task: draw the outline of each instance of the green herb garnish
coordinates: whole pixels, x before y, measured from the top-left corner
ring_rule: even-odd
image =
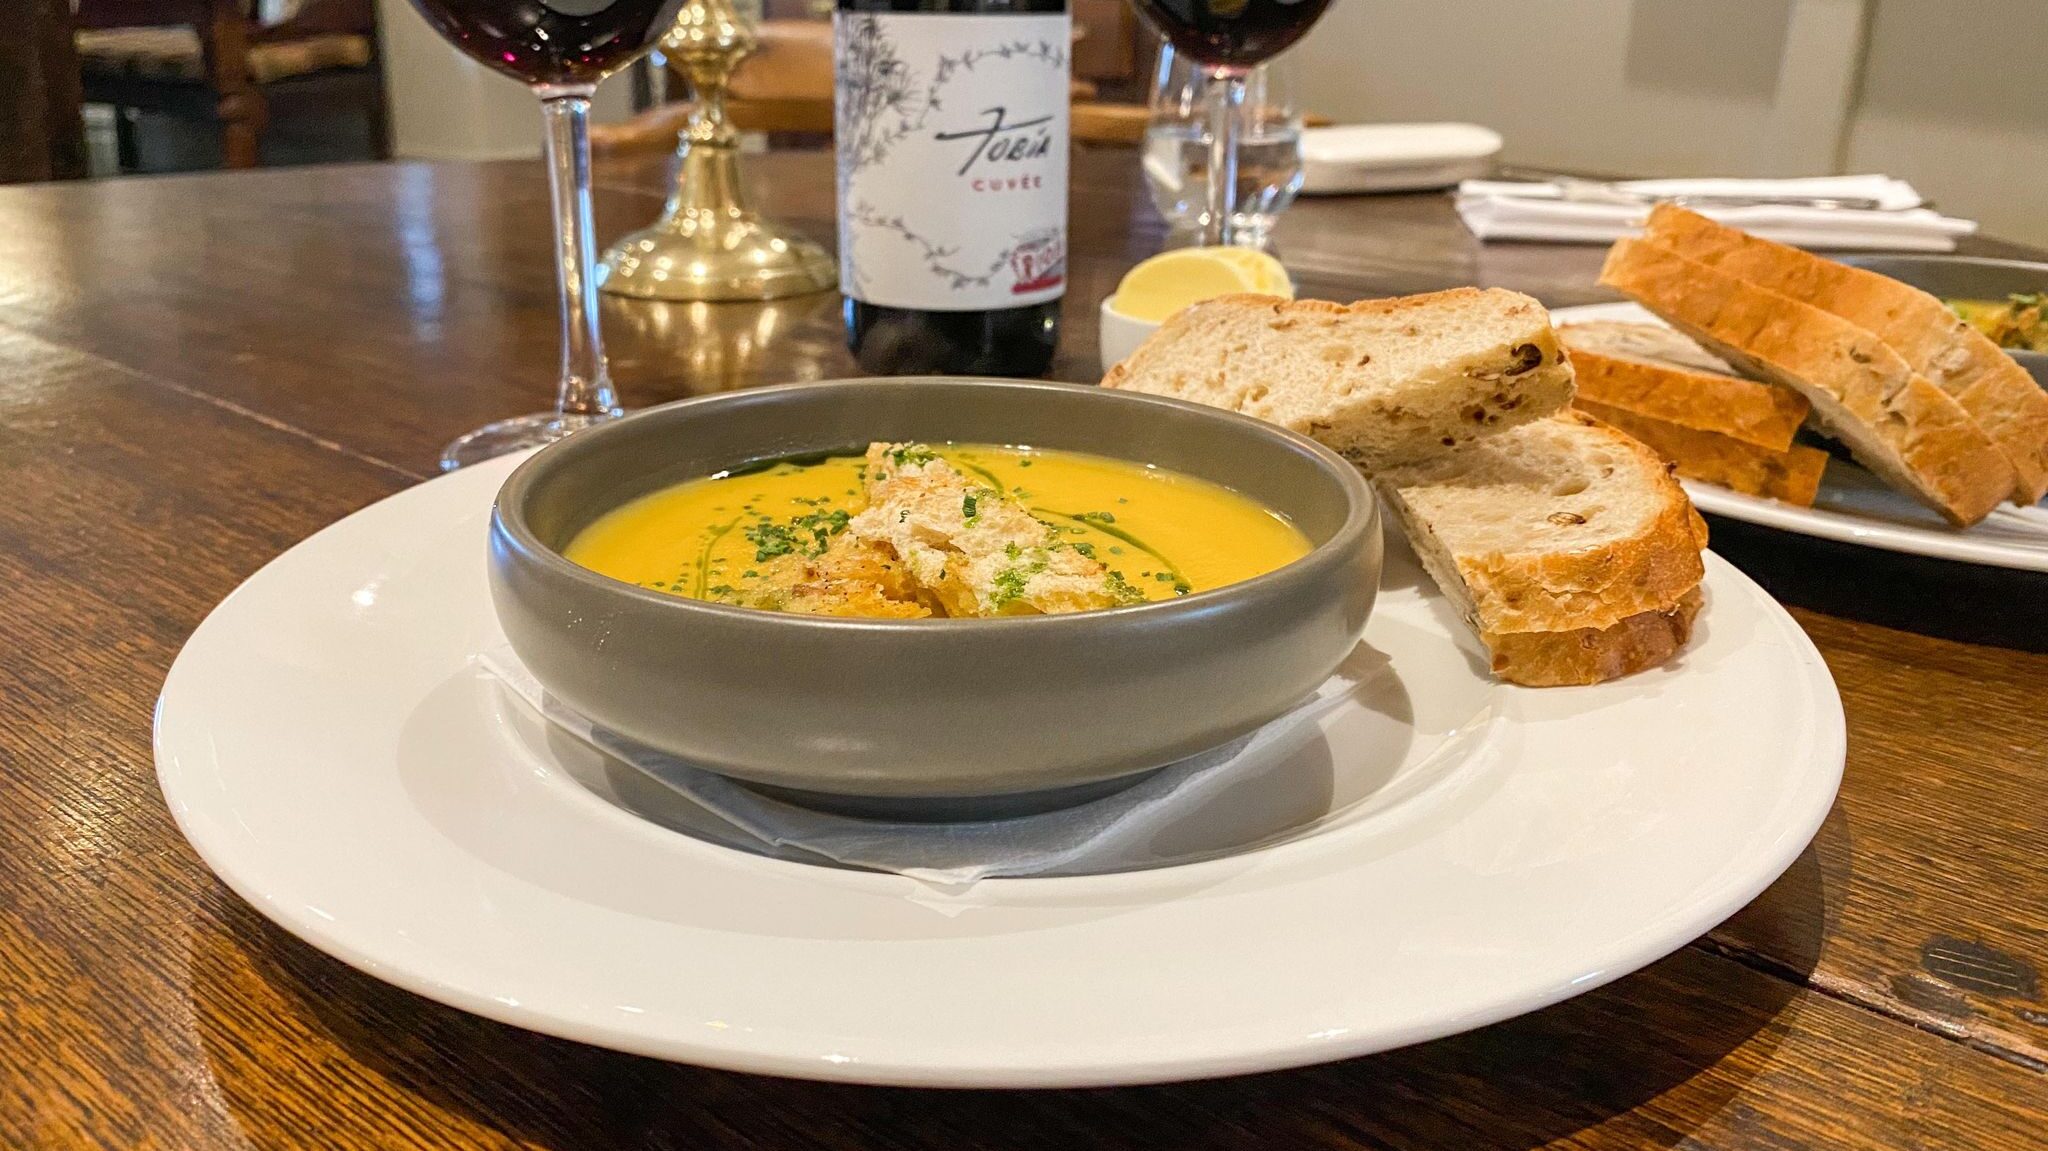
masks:
[[[1120,572],[1111,569],[1105,576],[1105,587],[1117,605],[1122,606],[1144,602],[1145,598],[1144,593],[1126,580]]]
[[[797,541],[789,528],[764,520],[746,530],[746,538],[756,546],[755,562],[764,562],[774,557],[791,553],[796,549]]]
[[[988,488],[970,489],[963,497],[962,512],[965,526],[973,526],[978,519],[981,506],[984,502],[1000,498],[1000,490]]]
[[[999,608],[1021,598],[1025,593],[1029,575],[1023,568],[1011,567],[998,572],[993,581],[993,593],[990,598],[990,607]]]

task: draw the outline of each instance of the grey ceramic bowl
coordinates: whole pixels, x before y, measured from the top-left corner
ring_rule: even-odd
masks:
[[[661,406],[557,442],[518,468],[501,489],[490,526],[490,586],[497,614],[516,652],[547,689],[594,720],[638,741],[742,780],[829,795],[904,798],[989,796],[1082,787],[1157,767],[1246,734],[1300,700],[1328,676],[1358,641],[1377,591],[1382,542],[1374,498],[1355,470],[1331,451],[1276,426],[1178,401],[1090,387],[950,378],[895,378],[804,384],[717,395]],[[1315,545],[1308,556],[1252,580],[1166,602],[1086,613],[984,620],[856,620],[765,612],[674,597],[611,579],[569,562],[559,551],[594,518],[648,491],[744,463],[821,450],[859,449],[874,439],[1010,443],[1077,450],[1155,464],[1230,486],[1290,516]]]
[[[2011,294],[2048,291],[2048,263],[2006,259],[1936,255],[1871,255],[1843,257],[1843,262],[1875,271],[1945,299],[1963,298],[2000,300]],[[2008,353],[2032,374],[2037,383],[2048,389],[2048,353],[2008,349]]]

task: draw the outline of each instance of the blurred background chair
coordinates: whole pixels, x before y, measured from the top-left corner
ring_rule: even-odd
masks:
[[[386,158],[389,148],[382,80],[378,70],[373,0],[306,0],[288,19],[266,25],[255,18],[246,0],[77,0],[76,41],[85,101],[112,105],[122,169],[137,167],[136,115],[152,113],[217,125],[222,167],[249,168],[261,163],[265,132],[273,120],[352,107],[364,120],[374,156]]]
[[[70,0],[21,0],[8,10],[6,31],[0,34],[0,184],[84,177],[89,170],[77,62],[72,41]]]

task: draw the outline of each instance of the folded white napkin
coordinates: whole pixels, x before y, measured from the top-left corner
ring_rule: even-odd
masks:
[[[1232,743],[1161,769],[1121,791],[1079,806],[1011,819],[949,823],[880,821],[827,813],[783,802],[718,774],[634,742],[598,726],[548,693],[507,646],[480,655],[478,665],[554,726],[652,778],[766,851],[900,874],[943,888],[959,889],[988,877],[1085,873],[1107,866],[1130,870],[1189,861],[1213,853],[1169,846],[1203,841],[1203,836],[1165,834],[1180,821],[1194,819],[1235,785],[1281,769],[1320,734],[1319,722],[1390,673],[1385,664],[1349,664],[1296,709]],[[1256,845],[1238,841],[1235,850]]]
[[[1807,207],[1795,205],[1719,206],[1704,202],[1687,205],[1707,216],[1765,238],[1806,248],[1944,252],[1955,249],[1957,238],[1976,232],[1976,222],[1949,217],[1922,206],[1923,198],[1906,182],[1878,175],[1780,179],[1662,179],[1619,182],[1619,188],[1655,197],[1694,195],[1759,196],[1803,196],[1874,199],[1881,205],[1875,210]],[[1460,184],[1454,202],[1467,227],[1480,239],[1604,243],[1638,231],[1651,205],[1610,204],[1571,199],[1554,183],[1469,180]]]

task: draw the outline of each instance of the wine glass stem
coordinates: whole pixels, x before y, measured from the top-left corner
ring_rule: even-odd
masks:
[[[602,418],[620,413],[607,368],[599,323],[588,133],[588,114],[592,87],[585,85],[565,85],[540,88],[545,126],[545,150],[554,218],[561,321],[561,369],[557,406],[557,415]]]
[[[1208,201],[1206,243],[1221,245],[1232,243],[1238,186],[1238,149],[1246,87],[1245,73],[1240,69],[1220,67],[1212,71],[1209,84],[1210,118]]]

